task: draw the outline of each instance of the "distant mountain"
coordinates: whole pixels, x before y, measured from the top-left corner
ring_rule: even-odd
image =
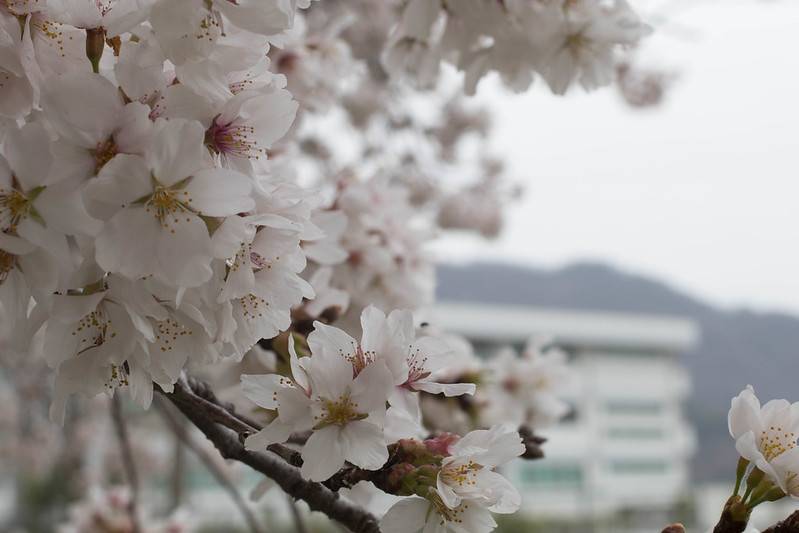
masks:
[[[696,480],[729,479],[737,457],[727,426],[727,413],[731,399],[748,384],[752,384],[762,402],[776,397],[799,401],[799,318],[779,313],[757,313],[746,310],[726,310],[718,309],[654,279],[625,273],[602,264],[580,263],[557,270],[544,270],[502,264],[477,263],[465,266],[439,266],[437,296],[441,301],[475,301],[557,308],[680,315],[698,320],[701,330],[701,341],[695,351],[684,355],[684,361],[693,379],[693,395],[687,407],[688,414],[698,429],[700,448],[695,461],[694,475]]]

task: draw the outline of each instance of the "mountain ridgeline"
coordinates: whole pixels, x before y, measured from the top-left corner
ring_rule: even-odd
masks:
[[[799,318],[785,314],[719,309],[653,279],[627,274],[601,264],[579,263],[557,270],[546,270],[500,264],[477,263],[464,266],[443,265],[438,268],[437,298],[442,301],[468,301],[566,309],[678,315],[696,320],[701,330],[701,339],[695,350],[681,356],[693,380],[693,391],[686,407],[687,415],[695,425],[699,438],[699,449],[695,459],[694,480],[730,479],[738,456],[727,429],[727,414],[731,399],[748,384],[753,385],[762,403],[774,398],[799,399]]]

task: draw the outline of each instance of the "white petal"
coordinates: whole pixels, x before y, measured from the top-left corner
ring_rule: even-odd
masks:
[[[11,128],[6,132],[4,153],[7,157],[9,165],[14,171],[14,175],[20,183],[24,191],[29,191],[33,188],[42,185],[47,177],[53,160],[50,147],[51,143],[49,137],[41,124],[35,123],[28,123],[20,129]]]
[[[414,496],[401,500],[392,506],[380,521],[379,528],[382,533],[415,533],[424,527],[429,509],[431,505],[429,501],[423,498]]]
[[[276,395],[278,391],[290,386],[290,380],[286,377],[275,374],[270,374],[266,375],[241,375],[242,388],[242,392],[252,401],[263,408],[275,410],[278,406]]]
[[[41,107],[48,115],[51,123],[59,134],[74,143],[90,149],[95,149],[97,143],[106,141],[111,135],[116,124],[117,114],[123,106],[123,101],[116,87],[102,75],[73,72],[47,78],[41,93]]]
[[[249,211],[255,207],[255,201],[248,196],[252,187],[250,179],[235,171],[224,169],[206,169],[196,173],[186,188],[192,198],[191,206],[203,214],[209,216],[226,216]]]
[[[333,425],[322,428],[316,431],[310,436],[303,449],[302,456],[304,463],[301,469],[302,476],[313,481],[323,481],[329,478],[343,466],[345,457],[339,438],[340,430],[338,426]]]
[[[147,162],[153,170],[153,174],[160,183],[170,186],[190,176],[203,167],[204,163],[207,159],[208,153],[204,146],[205,130],[200,122],[176,119],[168,121],[160,121],[158,130],[153,141],[151,150],[147,153]]]
[[[121,210],[110,220],[106,224],[105,228],[98,236],[96,240],[96,261],[105,270],[109,272],[117,272],[131,278],[152,274],[151,270],[153,266],[157,242],[156,238],[161,229],[160,225],[155,218],[146,214],[142,207]]]
[[[357,466],[369,470],[379,470],[389,458],[383,432],[381,428],[365,420],[359,421],[351,421],[341,428],[340,439],[344,453],[345,459]]]

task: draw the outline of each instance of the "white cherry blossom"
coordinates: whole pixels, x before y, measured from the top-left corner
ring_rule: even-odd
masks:
[[[339,356],[322,351],[297,361],[293,344],[289,342],[295,381],[278,376],[243,376],[245,394],[262,407],[276,409],[279,415],[267,428],[247,439],[244,444],[249,449],[260,450],[271,442],[286,440],[292,431],[314,430],[304,447],[302,454],[304,462],[301,471],[304,477],[318,481],[328,479],[348,461],[362,468],[374,470],[380,468],[389,457],[382,429],[386,410],[385,405],[393,380],[388,368],[380,361],[354,377],[350,363]]]
[[[232,242],[221,248],[212,244],[208,223],[212,218],[231,216],[250,210],[255,204],[249,196],[251,182],[247,177],[230,170],[210,168],[203,146],[204,130],[201,124],[193,121],[174,120],[162,122],[154,136],[153,147],[144,158],[136,155],[119,154],[102,168],[98,177],[89,185],[89,196],[103,207],[96,210],[105,213],[106,223],[96,242],[96,258],[99,265],[106,270],[134,278],[153,274],[166,282],[185,287],[197,286],[209,280],[212,274],[211,263],[214,258],[224,258],[233,254]]]
[[[795,477],[799,469],[799,452],[795,452],[799,433],[799,401],[792,404],[785,400],[771,400],[761,407],[760,403],[751,386],[747,386],[738,396],[732,399],[728,420],[730,433],[736,441],[735,446],[740,455],[776,481],[784,491],[795,494],[797,487]]]

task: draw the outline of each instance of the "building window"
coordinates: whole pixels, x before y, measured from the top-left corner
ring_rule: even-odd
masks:
[[[612,439],[650,440],[655,440],[664,438],[665,434],[664,430],[660,428],[644,427],[610,427],[607,432],[608,437]]]
[[[610,468],[613,473],[619,475],[654,475],[666,473],[668,466],[666,462],[657,460],[617,460],[610,463]]]
[[[609,400],[606,405],[607,413],[615,415],[650,416],[659,415],[663,409],[662,403],[654,401],[634,400]]]
[[[521,480],[526,486],[541,487],[572,487],[580,485],[583,480],[583,474],[581,466],[575,463],[550,463],[548,464],[537,464],[523,465],[520,475]]]

